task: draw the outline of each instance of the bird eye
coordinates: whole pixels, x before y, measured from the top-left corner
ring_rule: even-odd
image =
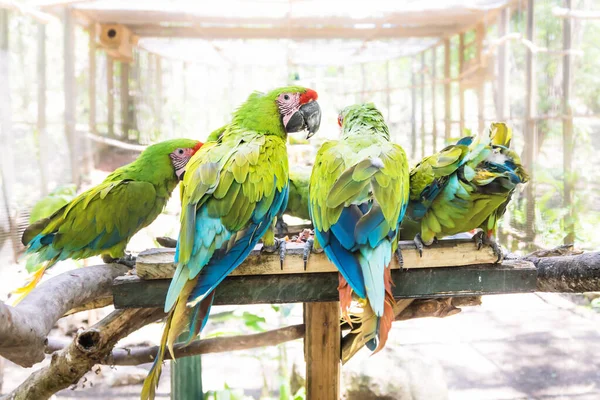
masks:
[[[289,100],[290,98],[288,94],[285,94],[284,96],[284,100]]]
[[[184,154],[184,150],[182,149],[178,149],[178,151],[177,151],[179,155],[183,155]]]

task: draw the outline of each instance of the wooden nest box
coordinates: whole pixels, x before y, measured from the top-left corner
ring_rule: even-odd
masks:
[[[100,24],[100,29],[97,30],[99,33],[98,41],[100,45],[106,52],[110,56],[119,61],[128,63],[133,61],[133,55],[132,48],[137,42],[137,37],[134,36],[128,28],[123,25],[117,24]]]

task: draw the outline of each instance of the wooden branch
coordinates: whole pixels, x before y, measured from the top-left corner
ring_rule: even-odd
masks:
[[[560,7],[554,7],[552,10],[553,15],[559,18],[588,19],[586,20],[600,19],[600,10],[574,10],[566,8]]]
[[[116,310],[91,328],[79,332],[73,341],[64,349],[52,355],[51,364],[31,374],[23,383],[6,397],[11,400],[21,400],[34,399],[39,400],[48,399],[56,392],[66,388],[75,383],[96,364],[102,363],[110,353],[115,344],[121,339],[145,325],[164,316],[163,310],[158,309],[131,309],[127,310]]]
[[[113,299],[112,295],[107,295],[109,296],[100,297],[92,300],[81,305],[77,306],[70,310],[65,313],[64,316],[68,316],[74,314],[78,312],[101,308],[108,306],[113,304]]]
[[[382,39],[389,39],[405,37],[437,37],[444,36],[445,32],[458,30],[460,26],[452,25],[444,27],[432,26],[424,26],[412,27],[394,26],[382,29],[373,28],[363,29],[356,29],[352,27],[317,27],[295,26],[269,27],[231,27],[215,26],[211,27],[201,26],[186,27],[182,26],[167,26],[147,24],[143,25],[133,25],[129,26],[134,34],[141,38],[148,37],[158,38],[162,37],[175,38],[200,38],[208,40],[227,39],[279,39],[283,38],[295,40],[322,39],[331,39],[335,38],[346,39],[367,39],[371,40]]]
[[[244,350],[261,347],[277,345],[286,342],[298,339],[304,336],[305,327],[304,324],[299,324],[255,334],[231,336],[232,337],[219,337],[193,341],[188,345],[176,344],[174,347],[176,358],[187,357],[196,355]],[[113,365],[136,365],[153,362],[158,350],[158,346],[138,348],[126,349],[114,349],[112,353],[103,361],[104,364]],[[170,353],[165,352],[165,360],[171,359]]]
[[[540,258],[536,257],[528,257],[524,259],[532,262],[537,267],[537,291],[544,292],[580,293],[600,290],[600,252],[591,252],[578,255]]]
[[[497,258],[489,247],[485,246],[479,252],[471,239],[461,239],[459,240],[442,240],[426,249],[421,258],[416,250],[412,241],[401,241],[399,245],[402,251],[405,269],[411,269],[482,264],[490,264],[495,262]],[[278,256],[260,253],[261,245],[257,245],[254,250],[241,266],[232,272],[231,276],[264,275],[297,274],[323,272],[337,272],[335,265],[329,262],[325,254],[311,254],[306,270],[304,270],[303,253],[303,244],[287,243],[287,249],[283,270],[281,268]],[[137,275],[144,279],[168,279],[172,277],[176,267],[173,261],[174,255],[174,249],[150,249],[139,254],[136,261],[136,267]],[[400,268],[395,257],[392,261],[391,267],[394,271]]]
[[[79,305],[84,304],[99,298],[110,296],[112,283],[114,279],[128,271],[127,267],[117,264],[110,264],[83,268],[66,272],[55,277],[43,283],[33,290],[26,298],[15,307],[10,306],[0,302],[0,333],[0,355],[23,367],[30,367],[44,359],[44,349],[47,335],[58,319]]]
[[[118,148],[137,152],[141,152],[147,147],[142,145],[129,143],[118,140],[105,137],[88,132],[87,134],[88,138],[96,142]]]

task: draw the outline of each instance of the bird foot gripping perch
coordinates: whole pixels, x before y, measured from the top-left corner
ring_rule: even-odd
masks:
[[[134,268],[136,264],[136,257],[129,253],[126,253],[123,257],[119,258],[116,258],[116,259],[106,255],[102,256],[103,262],[107,263],[107,264],[111,263],[115,263],[119,264],[124,265],[130,268]]]
[[[504,256],[503,252],[500,246],[492,239],[482,231],[479,231],[472,237],[475,242],[479,251],[483,245],[491,246],[493,252],[497,257],[496,263],[500,263],[503,260]]]
[[[264,243],[260,251],[272,254],[278,251],[280,259],[280,267],[282,271],[286,254],[286,240],[284,239],[274,238],[274,244],[270,246],[264,245]]]
[[[315,246],[314,244],[315,240],[313,236],[310,236],[306,241],[304,245],[303,252],[303,258],[304,270],[305,272],[307,268],[307,264],[311,253],[319,254],[323,253],[323,249],[319,246]]]

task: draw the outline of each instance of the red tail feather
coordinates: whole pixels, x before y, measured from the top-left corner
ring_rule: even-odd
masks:
[[[351,304],[352,298],[352,290],[348,283],[344,278],[340,272],[339,275],[339,284],[338,288],[341,312],[342,316],[347,323],[352,327],[351,321],[348,315],[348,310]]]
[[[379,335],[379,342],[378,346],[373,353],[374,354],[381,350],[385,345],[395,317],[394,309],[395,301],[392,291],[393,282],[391,276],[391,269],[387,267],[384,272],[384,281],[386,296],[384,306],[384,313],[380,320]]]

